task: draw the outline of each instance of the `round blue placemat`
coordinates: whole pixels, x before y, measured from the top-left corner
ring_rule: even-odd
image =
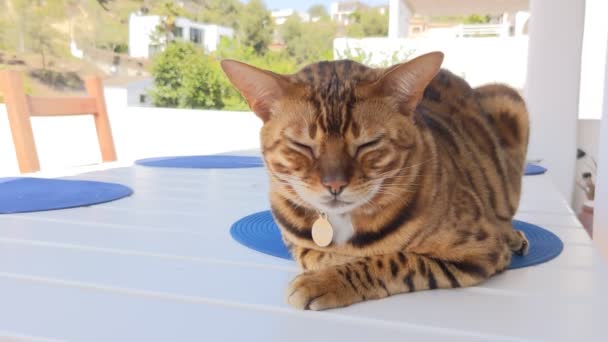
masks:
[[[203,155],[201,156],[182,156],[168,157],[152,158],[137,160],[136,164],[144,166],[155,167],[178,168],[199,168],[203,169],[214,168],[243,168],[262,167],[264,166],[263,161],[260,157],[254,156],[211,155]]]
[[[286,259],[293,259],[283,242],[281,236],[279,229],[274,221],[270,211],[262,211],[245,217],[234,223],[230,230],[231,236],[242,245],[263,253]],[[548,261],[554,258],[560,254],[563,248],[563,243],[555,234],[540,227],[523,221],[513,220],[515,229],[523,231],[528,239],[530,244],[529,253],[525,256],[513,255],[511,264],[508,269],[515,269],[534,265]]]
[[[85,206],[113,201],[130,195],[134,192],[128,187],[119,184],[91,181],[34,178],[24,177],[25,178],[0,179],[0,214],[18,213],[61,209]]]
[[[547,170],[547,169],[541,166],[535,164],[527,163],[525,167],[524,175],[537,175],[544,174]]]

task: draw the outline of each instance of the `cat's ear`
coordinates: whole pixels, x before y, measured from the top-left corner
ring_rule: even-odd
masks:
[[[281,75],[254,67],[250,65],[233,60],[221,60],[221,66],[231,83],[236,87],[246,100],[253,112],[265,122],[269,120],[273,103],[283,96],[286,81]]]
[[[433,52],[422,55],[407,62],[396,65],[387,69],[385,73],[374,85],[375,92],[385,96],[392,96],[405,105],[408,110],[414,110],[420,101],[424,90],[439,71],[444,57],[443,52]]]

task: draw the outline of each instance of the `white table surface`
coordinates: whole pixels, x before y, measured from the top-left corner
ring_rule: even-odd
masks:
[[[542,265],[508,271],[472,288],[428,291],[406,294],[323,312],[294,311],[284,302],[284,289],[298,271],[294,263],[250,250],[233,241],[229,234],[230,224],[245,215],[268,208],[267,179],[263,168],[210,170],[166,169],[135,166],[91,172],[67,178],[118,182],[132,187],[136,194],[126,199],[85,208],[0,216],[0,340],[135,341],[279,341],[554,341],[562,340],[608,341],[608,264],[594,247],[575,215],[552,185],[548,175],[525,177],[523,198],[516,218],[540,225],[556,233],[564,242],[565,248],[559,257]]]

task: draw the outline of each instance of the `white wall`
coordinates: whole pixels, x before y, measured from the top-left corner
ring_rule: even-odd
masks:
[[[119,161],[129,162],[141,158],[172,155],[207,154],[239,150],[255,149],[259,147],[259,130],[263,124],[252,112],[210,111],[202,110],[189,110],[162,108],[128,107],[124,105],[126,95],[120,96],[120,92],[110,91],[106,95],[113,134]],[[71,117],[32,117],[33,128],[42,170],[47,171],[60,170],[75,166],[94,164],[101,160],[92,116]],[[0,106],[0,176],[13,176],[19,174],[7,117],[4,106]]]
[[[409,51],[413,51],[415,55],[433,51],[442,51],[445,55],[443,66],[455,73],[466,78],[468,82],[475,86],[493,82],[503,82],[520,89],[524,86],[526,74],[528,46],[528,36],[513,37],[461,38],[439,36],[426,38],[406,39],[374,38],[355,39],[339,38],[334,40],[334,58],[344,58],[346,50],[355,51],[360,49],[371,55],[371,64],[378,64],[391,59],[395,52],[401,57]]]
[[[608,259],[608,92],[604,92],[603,101],[603,113],[601,123],[599,153],[599,162],[595,204],[594,211],[594,221],[593,232],[594,242]],[[605,59],[604,84],[605,89],[608,89],[608,55]],[[606,40],[605,46],[608,47],[608,40]]]
[[[521,35],[527,34],[525,31],[527,25],[530,17],[530,13],[526,11],[517,11],[515,14],[515,18],[514,35],[518,36]]]
[[[129,106],[142,106],[149,107],[152,105],[150,97],[147,92],[154,87],[154,79],[152,78],[136,81],[128,84],[123,87],[118,87],[115,89],[123,89],[126,93],[126,100],[125,104]],[[146,99],[145,103],[140,103],[140,95],[144,95]],[[109,91],[107,90],[112,87],[106,87],[106,97]]]
[[[131,57],[142,58],[148,58],[149,54],[150,36],[153,33],[160,22],[160,16],[142,16],[132,13],[129,18],[129,54]]]
[[[234,30],[231,28],[215,25],[204,25],[204,44],[206,51],[212,52],[216,50],[219,45],[220,41],[222,37],[234,37]]]
[[[606,15],[608,12],[608,1],[604,0],[586,0],[585,21],[584,28],[581,73],[579,112],[579,118],[584,119],[591,119],[600,120],[602,113],[603,95],[605,90],[604,85],[604,72],[607,47],[602,44],[608,37],[608,22]]]
[[[162,108],[126,107],[108,102],[108,108],[118,155],[120,160],[132,161],[141,158],[168,155],[181,155],[219,153],[234,150],[259,148],[259,131],[263,123],[252,112],[240,112]]]
[[[389,0],[389,17],[388,38],[403,38],[407,37],[409,29],[409,21],[411,14],[411,12],[405,0]]]
[[[531,18],[529,24],[529,53],[525,94],[531,117],[531,134],[529,152],[530,158],[543,158],[543,163],[549,170],[549,175],[565,198],[572,198],[577,142],[576,135],[578,112],[582,38],[584,20],[584,1],[558,0],[534,0],[530,2]]]

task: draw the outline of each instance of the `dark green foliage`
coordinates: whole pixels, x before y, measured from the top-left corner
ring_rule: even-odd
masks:
[[[311,6],[308,10],[308,14],[312,17],[327,18],[329,17],[329,15],[325,6],[320,4],[319,4]]]
[[[465,18],[463,22],[466,24],[485,24],[490,22],[491,18],[489,15],[484,15],[484,16],[476,14],[472,14]]]
[[[57,90],[76,91],[84,91],[85,88],[83,80],[78,73],[74,72],[63,72],[51,70],[41,69],[36,69],[29,72],[29,76],[52,88]]]
[[[350,15],[351,24],[347,26],[347,35],[350,37],[363,37],[386,36],[388,33],[388,15],[383,15],[376,9],[369,9],[365,10],[359,10]]]
[[[261,55],[265,53],[272,38],[273,24],[270,14],[261,0],[251,0],[244,6],[243,10],[239,16],[238,31],[238,37],[241,43],[248,47],[252,47],[256,54]]]
[[[202,50],[188,42],[173,42],[168,45],[164,51],[156,56],[153,63],[152,74],[155,79],[155,88],[150,92],[154,105],[164,107],[195,108],[224,108],[226,99],[231,96],[231,88],[220,69],[219,64],[212,56],[204,54]]]
[[[323,20],[313,23],[303,23],[297,15],[293,15],[280,28],[280,32],[286,47],[286,51],[290,57],[294,59],[298,65],[308,64],[315,61],[332,59],[332,50],[333,42],[336,32],[336,27],[334,23],[328,20]]]
[[[208,0],[203,2],[204,9],[198,15],[197,19],[206,23],[222,25],[238,29],[239,17],[244,6],[239,0]]]

